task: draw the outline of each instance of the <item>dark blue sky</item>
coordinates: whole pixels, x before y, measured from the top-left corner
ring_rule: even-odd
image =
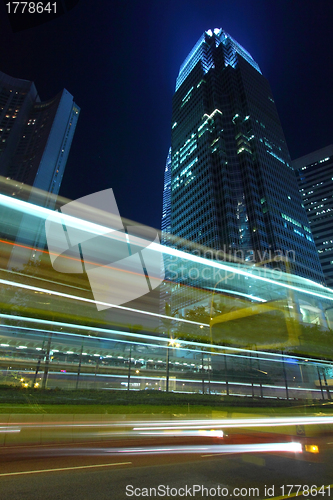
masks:
[[[72,93],[81,111],[60,194],[72,199],[103,189],[113,187],[121,216],[156,227],[160,227],[164,166],[170,142],[171,102],[179,66],[205,30],[221,27],[246,48],[258,63],[271,85],[291,155],[293,159],[332,143],[333,89],[333,3],[328,0],[81,0],[78,6],[62,18],[32,29],[13,34],[5,15],[4,4],[0,6],[1,21],[0,32],[0,70],[12,76],[34,81],[42,101],[51,98],[63,88]]]

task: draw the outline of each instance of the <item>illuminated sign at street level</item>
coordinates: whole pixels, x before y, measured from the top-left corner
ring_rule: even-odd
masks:
[[[45,221],[46,237],[52,266],[56,271],[64,273],[87,273],[98,311],[106,309],[115,305],[120,305],[140,297],[159,286],[164,278],[164,271],[162,253],[155,250],[159,243],[159,238],[156,231],[140,226],[129,226],[125,228],[121,219],[112,189],[108,189],[84,197],[67,204],[60,208],[62,216],[57,212],[51,214]]]

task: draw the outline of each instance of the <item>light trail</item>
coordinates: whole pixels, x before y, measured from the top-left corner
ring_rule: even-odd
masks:
[[[87,288],[84,288],[64,283],[53,281],[49,279],[39,277],[26,274],[20,272],[12,271],[13,270],[0,269],[1,272],[8,273],[15,275],[21,276],[27,278],[42,281],[49,283],[50,283],[65,287],[72,288],[79,290],[86,291],[91,291]],[[33,249],[32,247],[26,247],[32,250],[36,250],[37,252],[37,249]],[[0,240],[1,243],[4,240]]]
[[[249,444],[227,445],[195,446],[179,446],[155,448],[151,447],[145,447],[137,449],[135,448],[123,449],[117,450],[117,453],[124,454],[162,454],[205,453],[209,452],[214,455],[219,454],[257,453],[281,452],[302,453],[302,445],[298,442],[277,442],[275,443],[261,443]],[[109,453],[115,453],[112,449]]]
[[[127,429],[132,433],[167,431],[192,431],[196,430],[201,431],[219,431],[224,429],[231,428],[281,427],[285,427],[301,425],[313,425],[320,426],[324,424],[333,425],[333,416],[325,417],[321,416],[303,417],[295,416],[293,417],[247,418],[201,419],[196,419],[160,420],[150,420],[142,421],[131,420],[127,421],[118,420],[91,422],[82,423],[73,421],[63,423],[33,422],[16,422],[13,424],[2,425],[2,429],[8,429],[20,427],[21,433],[23,429],[36,428],[59,429],[74,428],[111,428],[115,429],[120,428]],[[46,420],[48,415],[43,415]]]
[[[267,300],[262,298],[247,294],[240,292],[236,292],[229,289],[224,289],[218,288],[208,287],[205,289],[217,292],[223,292],[240,297],[243,297],[260,302],[264,302],[263,303],[267,302]]]
[[[32,291],[62,297],[68,299],[94,304],[97,304],[115,308],[129,312],[146,315],[154,317],[166,319],[170,321],[174,321],[181,322],[198,326],[202,325],[209,328],[209,324],[195,322],[181,318],[176,318],[146,311],[139,310],[119,305],[108,303],[71,295],[51,290],[24,284],[1,279],[0,278],[0,283],[8,286],[12,286],[17,288],[21,288]]]
[[[166,422],[154,422],[144,423],[139,426],[138,422],[135,428],[134,426],[132,430],[139,431],[145,431],[152,428],[155,430],[171,430],[178,426],[178,428],[189,429],[197,428],[204,429],[210,429],[215,427],[228,428],[259,427],[266,426],[271,427],[297,425],[312,425],[333,424],[333,416],[324,417],[322,416],[313,416],[311,417],[281,417],[261,418],[213,419],[208,421],[206,420],[197,420],[193,421],[189,420],[184,420],[180,425],[178,422],[174,423]]]
[[[227,355],[229,357],[242,357],[247,359],[249,356],[244,353],[256,354],[256,359],[267,361],[280,363],[284,360],[280,358],[297,360],[302,363],[307,362],[320,365],[325,364],[331,366],[331,361],[323,360],[318,361],[317,359],[308,356],[304,357],[285,354],[233,347],[223,346],[216,344],[209,344],[202,342],[195,342],[186,340],[176,339],[180,346],[176,349],[183,349],[192,352],[198,352],[198,348],[204,348],[199,351],[211,356]],[[45,320],[23,316],[10,315],[0,313],[0,318],[11,320],[24,321],[31,323],[43,324],[91,332],[92,331],[128,337],[140,338],[146,341],[144,344],[153,347],[173,349],[176,347],[160,345],[160,343],[170,343],[170,337],[159,337],[152,335],[147,335],[97,327],[75,324]],[[78,338],[88,338],[87,336],[66,332],[51,330],[35,330]],[[113,341],[126,343],[126,340],[116,339],[111,339],[108,337],[100,337],[94,336],[91,340],[95,339],[98,340]],[[17,327],[13,325],[2,324],[0,328],[17,328],[27,330],[31,330],[27,327]],[[212,352],[212,350],[232,351],[227,353]],[[160,342],[152,345],[151,340]],[[194,322],[195,326],[200,326],[201,323]],[[175,319],[167,316],[169,320]],[[232,354],[232,352],[240,353],[242,354]],[[264,357],[257,357],[258,354]],[[190,346],[195,347],[193,350]]]
[[[44,219],[50,218],[62,225],[65,221],[69,226],[98,235],[104,235],[114,228],[110,228],[64,214],[60,212],[49,209],[0,194],[0,203],[5,206]],[[292,276],[293,281],[301,282],[309,285],[313,288],[320,290],[321,293],[287,283],[280,282],[276,280],[264,277],[254,273],[254,269],[249,271],[218,262],[210,260],[208,265],[212,268],[218,269],[247,277],[299,292],[333,301],[333,290],[327,288],[308,279]],[[208,261],[204,258],[152,242],[149,248],[160,253],[170,255],[185,260],[207,266]],[[102,305],[106,305],[110,307],[116,307],[103,302],[92,301]],[[269,273],[274,275],[274,270]],[[260,268],[256,268],[256,270],[260,272]],[[267,272],[267,267],[264,271]]]

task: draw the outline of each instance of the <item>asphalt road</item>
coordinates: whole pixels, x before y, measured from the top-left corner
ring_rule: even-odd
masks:
[[[23,448],[13,448],[0,451],[0,500],[121,500],[131,498],[227,498],[231,499],[242,498],[264,499],[281,497],[283,492],[292,499],[297,490],[296,486],[291,489],[287,485],[327,486],[333,483],[333,453],[327,456],[324,463],[314,463],[288,458],[284,455],[256,454],[221,455],[212,457],[210,453],[186,454],[155,454],[111,453],[109,446],[92,444],[67,446]],[[322,489],[302,498],[333,498],[333,486],[330,491]]]

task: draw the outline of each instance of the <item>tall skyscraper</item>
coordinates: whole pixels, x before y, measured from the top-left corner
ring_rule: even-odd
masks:
[[[51,209],[55,208],[56,196],[59,191],[76,126],[80,110],[73,100],[73,96],[65,89],[53,98],[47,101],[41,102],[33,82],[12,77],[0,72],[0,174],[3,178],[0,189],[3,193],[7,193],[6,178],[11,189],[10,195]],[[9,211],[7,215],[2,212],[0,231],[1,237],[13,241],[24,243],[33,248],[42,248],[45,244],[45,233],[43,225],[33,217],[27,214],[23,216],[18,212]],[[10,261],[14,262],[17,250],[14,246]],[[31,190],[24,188],[22,186],[31,186]],[[14,187],[11,181],[15,181]]]
[[[318,252],[327,285],[333,289],[333,144],[326,147],[304,156],[293,161],[292,164],[295,170],[303,203],[306,209],[312,233]]]
[[[33,82],[14,78],[0,72],[0,175],[54,194],[58,194],[80,110],[73,100],[73,96],[65,89],[49,101],[41,102]]]
[[[166,244],[167,242],[168,235],[171,231],[171,149],[170,147],[168,154],[165,169],[164,179],[163,202],[163,208],[161,230],[162,228],[162,244]]]
[[[293,255],[292,272],[318,282],[324,282],[320,263],[294,173],[285,139],[269,84],[258,65],[247,51],[222,29],[213,29],[203,34],[181,66],[177,80],[173,101],[171,143],[171,172],[165,171],[165,189],[171,184],[170,207],[170,233],[212,249],[243,256],[245,260],[266,261],[277,251],[281,255]],[[169,212],[164,206],[164,214]],[[167,176],[171,173],[169,182]]]

